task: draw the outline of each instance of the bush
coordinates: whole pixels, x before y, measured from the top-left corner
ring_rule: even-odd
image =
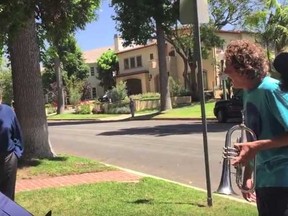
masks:
[[[151,100],[160,99],[160,93],[154,92],[148,92],[146,93],[135,95],[130,96],[135,100],[135,99],[138,100]]]
[[[53,104],[45,104],[46,113],[49,115],[50,114],[56,113],[56,108],[57,107],[53,106]]]
[[[75,110],[75,113],[78,114],[90,114],[91,113],[90,109],[90,105],[88,104],[84,104],[77,106]]]
[[[124,107],[117,107],[109,109],[108,108],[108,113],[111,114],[129,114],[130,112],[130,110],[128,106]]]
[[[129,103],[116,103],[114,104],[109,104],[107,112],[109,114],[129,114],[130,112]]]
[[[69,101],[71,105],[75,105],[79,104],[79,103],[81,99],[81,93],[76,89],[70,89],[69,92]]]
[[[121,81],[115,86],[117,87],[113,87],[112,90],[110,90],[107,94],[109,99],[110,97],[113,103],[117,102],[116,103],[121,101],[122,100],[126,97],[127,97],[127,91],[126,82]]]
[[[92,109],[92,113],[95,114],[103,114],[104,113],[104,109],[101,107],[95,107]]]
[[[189,96],[191,95],[190,91],[186,89],[178,82],[176,82],[170,75],[169,80],[169,87],[170,95],[171,97],[182,96]]]

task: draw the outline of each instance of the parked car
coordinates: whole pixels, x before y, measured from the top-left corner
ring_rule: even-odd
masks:
[[[232,119],[233,118],[241,120],[242,116],[241,112],[243,108],[243,104],[242,97],[241,93],[235,94],[234,95],[231,99],[225,100],[220,100],[215,103],[214,112],[215,117],[217,118],[218,122],[223,123],[227,122],[228,119]]]
[[[98,98],[98,101],[101,102],[109,102],[109,96],[108,98],[107,94],[103,95],[103,96]]]

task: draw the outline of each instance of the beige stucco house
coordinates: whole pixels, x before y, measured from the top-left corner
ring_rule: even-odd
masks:
[[[99,57],[104,53],[109,50],[113,50],[114,48],[114,46],[106,46],[108,47],[104,47],[86,51],[83,52],[83,57],[86,64],[88,64],[88,65],[90,69],[89,73],[88,82],[91,88],[90,95],[90,99],[94,99],[104,95],[104,89],[99,85],[100,81],[97,78],[97,66],[96,62]]]
[[[136,94],[148,92],[159,92],[159,70],[157,48],[156,40],[149,40],[146,46],[137,46],[123,47],[121,38],[116,35],[114,37],[114,48],[119,60],[119,71],[116,77],[116,82],[123,81],[127,81],[127,87],[131,94]],[[254,40],[253,36],[245,32],[223,31],[218,31],[216,34],[225,40],[224,46],[219,48],[214,48],[208,58],[203,60],[203,76],[204,90],[209,91],[214,91],[221,88],[221,73],[219,65],[220,65],[219,53],[224,52],[223,51],[229,42],[236,39],[245,39]],[[184,68],[184,63],[181,57],[175,52],[174,47],[170,44],[166,42],[166,49],[167,71],[173,78],[183,85],[184,85],[184,80],[183,76]],[[190,73],[189,69],[187,73]]]

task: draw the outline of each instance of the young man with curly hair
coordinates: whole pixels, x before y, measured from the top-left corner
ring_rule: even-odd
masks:
[[[256,180],[255,185],[256,199],[258,211],[260,216],[281,216],[288,215],[288,93],[281,91],[280,84],[278,80],[271,78],[268,74],[269,69],[264,50],[259,46],[247,40],[238,40],[230,42],[225,53],[226,66],[225,72],[231,79],[233,83],[233,87],[243,89],[244,93],[243,97],[246,125],[254,131],[257,137],[257,141],[234,144],[239,150],[239,155],[232,160],[232,165],[246,164],[246,168],[244,173],[245,185],[248,189],[252,187],[252,169],[249,165],[249,160],[256,158]],[[255,198],[254,194],[247,193],[242,195],[246,200],[251,201]]]

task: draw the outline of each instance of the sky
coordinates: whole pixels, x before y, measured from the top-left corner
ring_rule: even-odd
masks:
[[[97,12],[98,16],[97,20],[92,22],[92,23],[87,24],[85,30],[80,30],[76,32],[76,38],[77,42],[83,52],[84,51],[89,50],[97,48],[109,46],[113,45],[114,41],[114,39],[113,41],[114,36],[117,32],[115,28],[115,21],[112,20],[111,15],[115,15],[113,8],[109,6],[110,0],[102,0],[101,6],[99,10]]]

